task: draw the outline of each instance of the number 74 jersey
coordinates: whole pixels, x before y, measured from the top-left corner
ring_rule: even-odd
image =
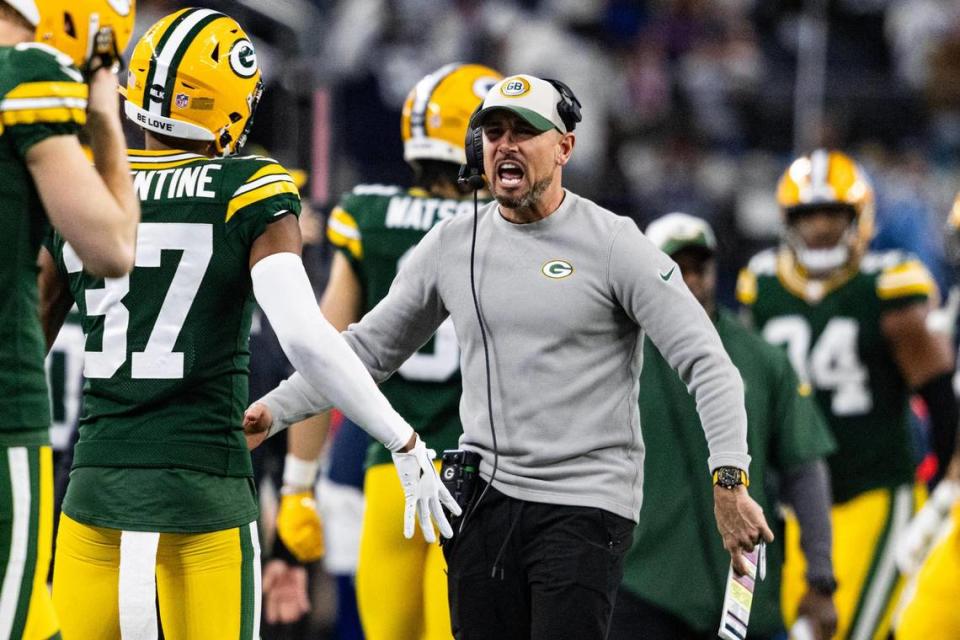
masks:
[[[76,466],[125,466],[132,467],[179,466],[226,476],[250,475],[251,469],[240,426],[248,391],[248,338],[254,302],[248,264],[251,245],[267,225],[289,213],[299,215],[299,193],[290,175],[275,161],[262,157],[210,158],[191,153],[134,151],[128,153],[142,214],[138,232],[134,270],[127,277],[100,279],[87,274],[73,249],[54,233],[47,244],[79,307],[85,339],[84,374],[86,379],[80,443],[76,450]]]
[[[740,275],[736,293],[757,330],[770,342],[784,346],[800,378],[811,386],[839,446],[830,459],[834,501],[840,503],[870,489],[912,482],[914,469],[912,445],[908,430],[908,401],[910,392],[880,326],[883,313],[935,297],[936,286],[925,267],[917,259],[898,251],[869,253],[858,263],[822,282],[805,279],[799,272],[788,249],[772,249],[756,255]]]

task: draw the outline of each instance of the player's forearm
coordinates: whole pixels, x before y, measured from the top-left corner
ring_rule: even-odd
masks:
[[[41,324],[44,334],[47,352],[51,349],[73,303],[73,299],[67,283],[58,270],[52,256],[46,247],[40,247],[37,264],[39,269],[38,280],[39,305]]]
[[[781,499],[793,509],[798,521],[801,533],[800,544],[807,562],[807,579],[834,578],[831,556],[832,534],[830,518],[830,508],[832,500],[829,485],[829,471],[824,461],[819,459],[800,466],[783,474],[781,493]]]
[[[283,474],[284,491],[305,489],[313,487],[319,467],[319,459],[321,451],[329,430],[330,418],[329,412],[325,412],[293,425],[288,433],[287,448]]]
[[[942,477],[953,457],[957,452],[957,431],[960,418],[960,410],[952,387],[952,372],[936,376],[919,388],[918,392],[926,403],[930,417],[932,446],[938,461],[938,478]]]
[[[101,208],[97,230],[101,235],[104,250],[125,257],[129,253],[129,260],[132,265],[137,225],[140,219],[140,209],[130,176],[130,169],[126,154],[126,144],[119,118],[112,114],[102,114],[91,110],[87,123],[95,167],[115,202]]]
[[[292,253],[272,254],[259,261],[251,271],[255,296],[274,329],[286,355],[308,385],[332,402],[355,422],[392,451],[403,449],[414,431],[393,408],[379,390],[364,365],[339,334],[322,315],[314,302],[313,293],[299,257]],[[300,387],[298,391],[301,395],[306,391]]]

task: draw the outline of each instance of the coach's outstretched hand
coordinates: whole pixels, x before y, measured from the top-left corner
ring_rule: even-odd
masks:
[[[774,536],[765,519],[762,508],[750,497],[745,486],[741,485],[731,489],[714,486],[715,515],[719,531],[723,539],[724,548],[730,553],[734,570],[739,575],[746,574],[747,568],[742,553],[751,550],[762,540],[768,543],[774,541]]]
[[[267,437],[273,421],[272,415],[269,409],[265,404],[259,402],[255,402],[248,407],[244,414],[243,421],[243,427],[247,445],[249,450],[253,450],[263,442]]]
[[[453,531],[443,512],[444,505],[453,515],[460,515],[461,509],[441,481],[432,460],[436,457],[435,451],[428,449],[419,437],[414,435],[416,442],[408,451],[391,453],[402,485],[405,498],[404,523],[404,536],[409,539],[413,536],[415,528],[415,515],[419,522],[424,538],[429,544],[436,541],[433,525],[430,520],[432,516],[444,538],[453,537]]]

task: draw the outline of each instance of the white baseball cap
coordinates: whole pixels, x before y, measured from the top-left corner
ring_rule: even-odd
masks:
[[[563,134],[568,131],[558,111],[557,105],[562,99],[561,93],[550,82],[530,75],[520,74],[507,77],[495,84],[486,95],[481,108],[471,119],[470,126],[474,128],[480,125],[484,117],[493,110],[504,109],[515,113],[540,132],[556,129]]]
[[[645,234],[650,241],[662,251],[671,256],[683,249],[690,248],[698,248],[712,254],[716,251],[716,239],[713,231],[708,223],[702,219],[680,212],[673,212],[656,219],[647,226]]]

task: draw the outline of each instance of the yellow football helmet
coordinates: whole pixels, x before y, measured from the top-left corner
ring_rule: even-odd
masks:
[[[55,48],[71,57],[78,68],[84,69],[95,54],[106,54],[110,57],[118,59],[129,43],[134,26],[135,0],[4,0],[36,27],[36,40]]]
[[[188,8],[166,16],[153,25],[138,42],[131,57],[125,95],[125,112],[128,118],[146,130],[175,138],[212,142],[216,155],[229,155],[237,152],[244,144],[262,93],[261,71],[253,44],[238,23],[224,14],[208,9]]]
[[[823,275],[859,259],[866,250],[874,231],[875,198],[873,188],[863,168],[850,157],[841,152],[819,149],[795,160],[781,177],[777,189],[777,197],[786,230],[785,241],[794,252],[798,263],[812,275]],[[810,249],[791,227],[796,214],[818,209],[848,210],[851,214],[850,226],[837,245],[828,249]]]
[[[489,67],[475,64],[451,63],[429,74],[420,80],[408,95],[403,106],[401,124],[401,132],[404,145],[404,157],[407,162],[422,160],[436,160],[459,164],[465,164],[464,140],[471,115],[493,85],[504,76]]]

